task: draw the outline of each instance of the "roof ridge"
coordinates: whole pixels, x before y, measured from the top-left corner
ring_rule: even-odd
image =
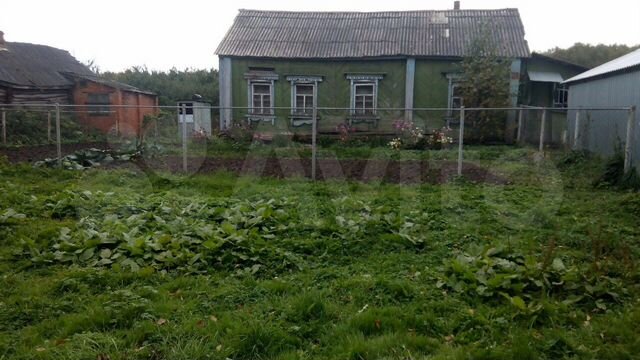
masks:
[[[316,14],[332,14],[337,13],[360,14],[390,13],[400,13],[423,12],[454,12],[477,11],[503,11],[507,10],[514,11],[519,11],[519,8],[507,8],[485,9],[461,9],[457,10],[451,9],[425,9],[403,10],[390,10],[368,11],[345,11],[341,10],[337,11],[318,11],[296,10],[273,10],[251,9],[243,9],[238,9],[238,12],[246,12],[277,13],[293,13]]]

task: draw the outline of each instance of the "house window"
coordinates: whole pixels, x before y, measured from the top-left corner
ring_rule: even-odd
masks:
[[[448,109],[448,116],[454,116],[454,109],[458,109],[464,105],[464,103],[462,91],[462,87],[460,83],[460,74],[448,74],[449,81],[448,104],[449,111]]]
[[[109,94],[96,93],[88,94],[86,104],[88,107],[88,111],[89,115],[96,116],[108,116],[110,113],[110,98]]]
[[[346,76],[351,82],[351,114],[353,118],[376,118],[378,96],[378,90],[379,82],[383,77],[383,75],[359,75],[354,74]]]
[[[270,122],[275,126],[275,111],[274,107],[275,102],[274,98],[275,84],[279,77],[271,68],[250,68],[248,72],[244,74],[247,84],[247,102],[248,110],[246,116],[248,123],[264,121]]]
[[[308,125],[312,124],[313,118],[313,113],[314,105],[317,106],[317,95],[318,83],[323,80],[321,76],[314,76],[296,75],[294,76],[287,76],[287,80],[291,83],[291,125],[295,126]],[[316,121],[319,117],[316,113]]]
[[[295,101],[293,105],[293,115],[312,116],[313,111],[314,99],[314,84],[295,84],[293,88],[295,93],[294,92]]]
[[[272,97],[273,88],[271,83],[253,82],[251,84],[251,97],[252,101],[251,106],[251,113],[255,115],[273,115],[273,95]]]
[[[556,84],[558,83],[554,84],[554,102],[553,106],[559,108],[566,108],[568,105],[568,89],[566,85],[562,84]]]
[[[365,84],[354,84],[354,111],[356,115],[374,115],[376,106],[375,101],[375,83]]]

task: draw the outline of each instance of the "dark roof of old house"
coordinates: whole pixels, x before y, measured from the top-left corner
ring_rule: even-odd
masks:
[[[98,83],[109,87],[126,91],[144,94],[151,95],[156,95],[155,93],[137,88],[137,87],[113,80],[103,78],[93,74],[64,73],[66,75],[71,77],[90,81]]]
[[[588,67],[561,59],[541,54],[536,52],[532,52],[531,57],[531,58],[536,59],[540,59],[544,61],[547,61],[559,64],[564,66],[571,67],[579,71],[585,71],[589,69]]]
[[[483,28],[487,28],[492,40],[499,48],[501,57],[526,57],[530,55],[523,24],[517,9],[500,9],[496,10],[464,10],[376,12],[299,12],[240,10],[232,26],[215,52],[221,56],[279,58],[326,58],[401,57],[405,56],[428,57],[461,57],[467,55],[468,46]]]
[[[71,72],[81,74],[91,75],[92,73],[87,67],[79,62],[67,51],[43,45],[39,45],[27,43],[7,42],[0,51],[0,82],[8,83],[15,86],[41,88],[64,87],[72,86],[73,82],[62,74],[65,72]]]

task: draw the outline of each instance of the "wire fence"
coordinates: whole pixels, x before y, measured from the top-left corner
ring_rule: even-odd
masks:
[[[189,172],[219,164],[234,168],[258,167],[267,173],[277,166],[280,172],[310,178],[347,177],[346,172],[360,172],[359,176],[367,178],[394,166],[396,160],[421,161],[425,156],[447,160],[450,174],[462,175],[471,164],[465,162],[465,146],[480,144],[512,144],[534,147],[541,152],[550,147],[567,150],[588,150],[609,154],[617,148],[623,149],[625,158],[624,172],[630,171],[640,157],[640,147],[635,145],[640,139],[636,125],[637,116],[635,107],[587,108],[576,109],[531,107],[493,108],[332,108],[314,106],[305,108],[275,107],[262,108],[197,106],[183,103],[175,106],[81,105],[45,104],[37,105],[0,105],[3,153],[15,161],[46,162],[65,168],[65,157],[79,157],[77,153],[89,149],[101,150],[100,157],[109,161],[115,156],[144,155],[147,163],[160,170]],[[234,152],[245,158],[242,162],[232,162]],[[351,163],[337,164],[338,158],[351,158]],[[397,150],[409,150],[409,155],[396,155]],[[386,169],[376,169],[377,162]]]

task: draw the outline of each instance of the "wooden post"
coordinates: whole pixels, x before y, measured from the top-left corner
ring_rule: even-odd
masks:
[[[524,112],[524,108],[521,107],[519,110],[518,121],[517,139],[517,143],[521,143],[522,139],[523,123]]]
[[[580,110],[576,110],[575,120],[574,129],[573,150],[578,150],[578,144],[580,133]]]
[[[186,105],[187,104],[183,103],[181,108],[182,112],[182,154],[183,160],[182,158],[183,171],[186,173],[188,169],[187,156],[187,134],[186,111]]]
[[[415,73],[416,62],[415,58],[407,58],[406,63],[405,100],[405,121],[411,122],[413,119],[414,95]]]
[[[540,130],[539,151],[542,152],[544,151],[544,143],[546,126],[547,110],[548,109],[544,109],[542,114]]]
[[[2,113],[2,133],[3,145],[6,146],[7,144],[6,124],[6,112],[3,108]]]
[[[625,147],[624,168],[624,173],[628,174],[631,169],[632,161],[633,142],[635,129],[635,117],[636,107],[634,106],[629,109],[628,114],[627,130]]]
[[[457,172],[458,176],[462,176],[463,164],[463,152],[464,132],[465,110],[465,106],[461,106],[460,109],[460,119],[459,138],[459,142]]]
[[[312,156],[311,173],[312,181],[316,181],[316,173],[317,151],[317,81],[313,89],[313,106],[312,129]]]
[[[58,167],[62,169],[62,160],[61,139],[61,133],[60,112],[60,108],[59,104],[55,103],[56,119],[56,137],[57,149]]]

